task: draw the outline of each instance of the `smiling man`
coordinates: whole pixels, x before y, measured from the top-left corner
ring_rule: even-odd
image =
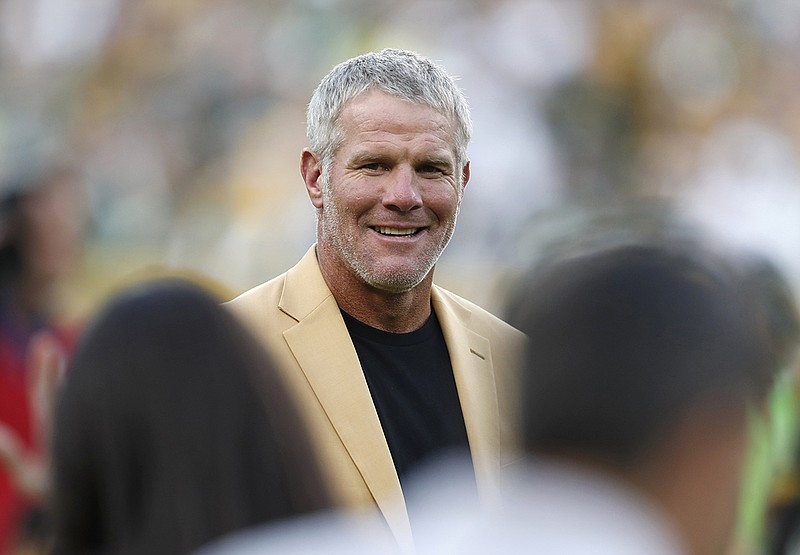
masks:
[[[309,101],[307,126],[309,145],[302,153],[300,171],[317,216],[317,242],[297,265],[284,274],[239,296],[228,305],[248,322],[279,363],[305,417],[324,469],[345,506],[377,506],[401,546],[410,543],[410,527],[402,490],[415,469],[447,451],[469,452],[480,497],[492,495],[494,471],[501,465],[513,434],[505,394],[525,338],[520,332],[479,307],[433,284],[434,266],[452,236],[471,167],[466,152],[472,130],[465,98],[445,70],[413,52],[388,49],[347,60],[333,69],[322,81]]]

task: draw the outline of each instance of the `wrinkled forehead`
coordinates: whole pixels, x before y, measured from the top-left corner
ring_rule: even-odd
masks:
[[[408,140],[418,137],[427,137],[456,156],[457,146],[456,126],[452,118],[427,103],[411,100],[398,95],[394,95],[378,90],[368,90],[352,99],[342,108],[338,121],[339,144],[355,137],[375,137],[381,135],[403,137]]]
[[[420,97],[410,97],[399,92],[385,89],[377,85],[372,85],[358,91],[350,97],[345,99],[342,103],[338,112],[335,117],[337,121],[341,120],[343,114],[354,105],[363,105],[369,100],[374,100],[373,104],[383,104],[387,106],[394,105],[396,106],[405,105],[409,107],[422,107],[427,109],[443,118],[455,129],[457,123],[454,114],[450,113],[439,106]]]

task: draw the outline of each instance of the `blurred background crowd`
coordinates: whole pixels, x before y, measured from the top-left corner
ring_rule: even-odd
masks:
[[[85,232],[85,245],[67,307],[79,313],[94,305],[110,284],[143,267],[162,265],[196,270],[237,292],[281,271],[301,255],[313,239],[313,214],[298,176],[299,152],[304,145],[304,109],[313,87],[335,63],[360,52],[392,45],[421,51],[458,76],[472,106],[475,130],[470,152],[474,171],[457,233],[440,266],[439,279],[493,309],[496,295],[484,286],[518,264],[545,235],[602,211],[612,218],[624,205],[647,202],[656,213],[675,206],[719,232],[772,251],[796,282],[800,277],[800,258],[795,255],[800,235],[797,147],[800,136],[799,70],[800,6],[789,0],[724,0],[680,2],[657,0],[354,1],[154,0],[3,0],[0,4],[0,170],[7,185],[18,174],[62,158],[74,164],[80,181],[81,203],[70,208]]]
[[[82,322],[112,290],[141,276],[183,272],[204,280],[228,298],[283,271],[302,255],[314,239],[314,216],[298,173],[300,151],[305,145],[305,107],[313,88],[335,63],[362,52],[390,46],[418,50],[458,76],[472,108],[474,135],[469,152],[473,168],[456,235],[437,268],[438,282],[491,310],[499,311],[508,280],[564,231],[590,224],[599,232],[617,233],[621,222],[645,231],[677,213],[688,227],[761,252],[773,260],[795,288],[800,286],[800,60],[800,4],[793,0],[375,0],[0,0],[0,192],[4,200],[0,239],[9,237],[8,199],[31,198],[27,216],[38,231],[28,239],[36,280],[48,286],[32,291],[54,322]],[[764,444],[754,448],[754,471],[741,526],[748,541],[758,535],[757,516],[774,488],[775,461],[790,461],[795,427],[793,395],[776,395],[777,416],[765,424]]]

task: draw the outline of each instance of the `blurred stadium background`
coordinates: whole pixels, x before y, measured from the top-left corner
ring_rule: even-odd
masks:
[[[237,292],[275,275],[294,262],[313,240],[313,214],[298,173],[299,153],[304,144],[304,107],[316,83],[336,63],[352,55],[387,46],[411,48],[430,56],[458,76],[473,108],[475,135],[470,151],[473,170],[457,233],[440,266],[439,279],[492,308],[503,274],[523,262],[541,238],[601,212],[613,215],[633,203],[659,212],[676,207],[716,231],[769,251],[796,281],[800,275],[800,199],[798,149],[800,138],[800,4],[792,0],[667,1],[663,0],[424,0],[359,2],[347,0],[1,0],[0,5],[0,172],[3,177],[54,156],[71,157],[82,174],[86,244],[68,301],[72,312],[88,309],[111,285],[148,266],[194,270]]]

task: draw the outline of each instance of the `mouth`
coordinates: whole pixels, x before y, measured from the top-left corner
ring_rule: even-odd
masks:
[[[389,236],[394,236],[405,237],[415,235],[425,228],[418,227],[408,228],[399,228],[384,226],[371,226],[371,229],[382,235]]]

